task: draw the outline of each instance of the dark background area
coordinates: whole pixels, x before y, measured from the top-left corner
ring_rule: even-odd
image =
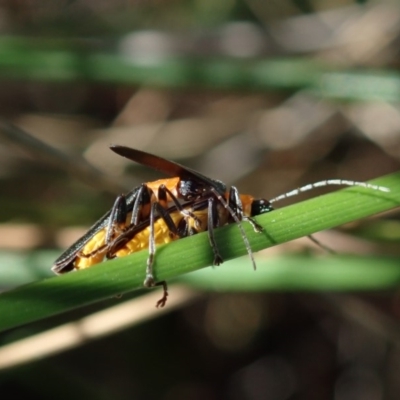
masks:
[[[53,148],[46,148],[9,129],[5,121],[0,127],[0,252],[1,288],[8,289],[32,279],[50,275],[51,262],[111,206],[117,193],[159,176],[148,169],[123,163],[107,147],[114,142],[170,158],[257,197],[271,198],[302,185],[329,178],[367,180],[398,170],[400,152],[399,63],[400,7],[392,1],[260,1],[256,0],[186,1],[43,1],[0,1],[0,116]],[[367,400],[398,399],[399,388],[399,292],[329,293],[281,291],[258,293],[208,293],[174,311],[106,337],[90,341],[68,351],[0,372],[0,392],[34,400],[52,398],[174,399]],[[396,212],[355,223],[317,238],[340,253],[353,252],[362,257],[397,253],[400,226]],[[1,334],[2,345],[85,316],[116,303],[112,300]],[[306,240],[262,252],[261,259],[272,254],[315,254]],[[300,201],[305,195],[286,202]]]

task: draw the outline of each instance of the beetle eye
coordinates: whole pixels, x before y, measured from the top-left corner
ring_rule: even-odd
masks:
[[[262,199],[257,199],[259,200],[254,200],[251,207],[251,216],[255,216],[263,214],[269,212],[273,210],[273,208],[271,204],[268,200]]]

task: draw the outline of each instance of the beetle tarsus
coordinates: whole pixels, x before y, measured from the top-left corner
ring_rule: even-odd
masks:
[[[168,295],[168,287],[166,281],[155,282],[154,276],[151,274],[147,274],[143,284],[146,288],[151,288],[157,286],[162,286],[163,288],[163,295],[161,299],[157,301],[156,306],[158,308],[163,308],[165,305],[167,301]]]
[[[214,259],[213,264],[214,266],[218,266],[222,264],[224,261],[222,257],[219,253],[215,253],[217,254],[214,254]]]
[[[158,308],[163,308],[165,305],[166,304],[169,293],[168,292],[168,287],[166,281],[160,281],[162,282],[158,282],[154,285],[158,286],[162,286],[163,288],[163,297],[159,300],[157,301],[156,306]]]

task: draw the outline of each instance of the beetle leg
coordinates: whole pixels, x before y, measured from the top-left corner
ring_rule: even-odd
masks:
[[[208,236],[210,245],[213,251],[214,255],[213,265],[217,266],[223,263],[223,259],[219,252],[215,239],[214,232],[214,227],[218,225],[218,215],[213,196],[208,199]]]
[[[138,190],[137,194],[134,201],[132,209],[131,221],[131,225],[136,225],[141,222],[144,218],[148,218],[144,211],[144,207],[151,205],[151,194],[146,184],[142,184]]]
[[[124,229],[126,224],[127,208],[126,200],[124,195],[119,195],[115,201],[110,214],[109,219],[106,230],[105,244],[107,245],[110,244],[115,232],[118,227],[122,226]]]
[[[224,198],[215,188],[211,188],[211,192],[215,195],[216,198],[228,212],[229,212],[233,219],[236,223],[241,233],[242,238],[245,244],[246,249],[250,257],[253,267],[254,270],[256,270],[256,266],[252,250],[247,236],[245,232],[241,223],[241,221],[237,215],[234,211],[229,205],[229,204]]]
[[[178,229],[167,210],[158,203],[154,203],[154,206],[157,210],[160,216],[164,221],[170,231],[171,232],[175,235],[181,237],[179,233]]]
[[[151,207],[150,216],[150,223],[149,246],[149,255],[147,260],[146,275],[144,282],[145,287],[163,286],[163,297],[157,302],[156,307],[163,307],[166,303],[168,295],[168,289],[166,281],[155,282],[153,271],[153,267],[155,255],[156,248],[155,247],[155,237],[154,226],[155,212],[157,211],[162,219],[164,220],[169,230],[176,235],[179,235],[178,228],[177,228],[167,210],[158,202],[154,202]]]
[[[156,306],[158,309],[159,307],[161,308],[165,306],[168,296],[168,289],[166,281],[160,281],[162,282],[158,282],[154,285],[159,286],[163,286],[163,295],[161,299],[157,301]]]
[[[151,207],[149,226],[150,226],[149,243],[149,253],[147,261],[146,274],[144,285],[146,287],[153,287],[155,284],[153,273],[153,267],[155,252],[155,245],[154,222],[154,217],[156,205],[158,203],[153,203]]]
[[[165,194],[167,194],[170,196],[171,200],[174,204],[178,211],[186,218],[191,218],[195,220],[197,224],[201,223],[199,219],[195,214],[188,210],[185,210],[181,203],[179,201],[177,197],[164,185],[160,185],[159,190],[159,198],[167,199],[166,198]]]
[[[245,216],[243,216],[243,221],[249,222],[253,228],[253,230],[257,233],[261,233],[263,231],[263,227],[256,222],[253,218]]]
[[[308,238],[318,246],[324,250],[331,254],[337,254],[337,252],[329,247],[325,245],[318,240],[312,235],[307,235]]]
[[[245,216],[243,212],[243,206],[238,189],[234,186],[231,186],[229,194],[229,206],[239,219],[239,220],[248,222],[252,225],[253,229],[256,233],[259,233],[263,231],[263,228],[258,224],[257,224],[255,220],[250,217]]]
[[[228,202],[229,206],[238,217],[241,220],[243,217],[243,207],[242,203],[238,189],[234,186],[231,186],[229,193],[229,200]]]

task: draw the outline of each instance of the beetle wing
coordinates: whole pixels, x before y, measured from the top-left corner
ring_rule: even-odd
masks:
[[[61,274],[69,271],[73,269],[72,264],[76,256],[78,251],[95,235],[102,229],[104,229],[107,225],[110,214],[109,210],[105,215],[98,220],[87,232],[72,245],[63,253],[57,259],[54,263],[52,271],[57,274]]]
[[[153,169],[164,173],[171,176],[177,176],[186,179],[191,179],[202,182],[204,184],[211,186],[222,194],[225,190],[225,185],[218,181],[213,180],[191,169],[167,159],[139,150],[119,145],[111,145],[110,149],[119,155],[138,163],[149,167]]]
[[[84,247],[86,243],[96,235],[101,230],[106,228],[108,224],[111,211],[111,209],[101,217],[88,231],[71,246],[55,261],[53,266],[52,271],[57,274],[61,274],[69,271],[73,269],[71,266],[78,252]],[[128,211],[131,211],[138,192],[140,188],[140,185],[126,194],[126,199]]]

